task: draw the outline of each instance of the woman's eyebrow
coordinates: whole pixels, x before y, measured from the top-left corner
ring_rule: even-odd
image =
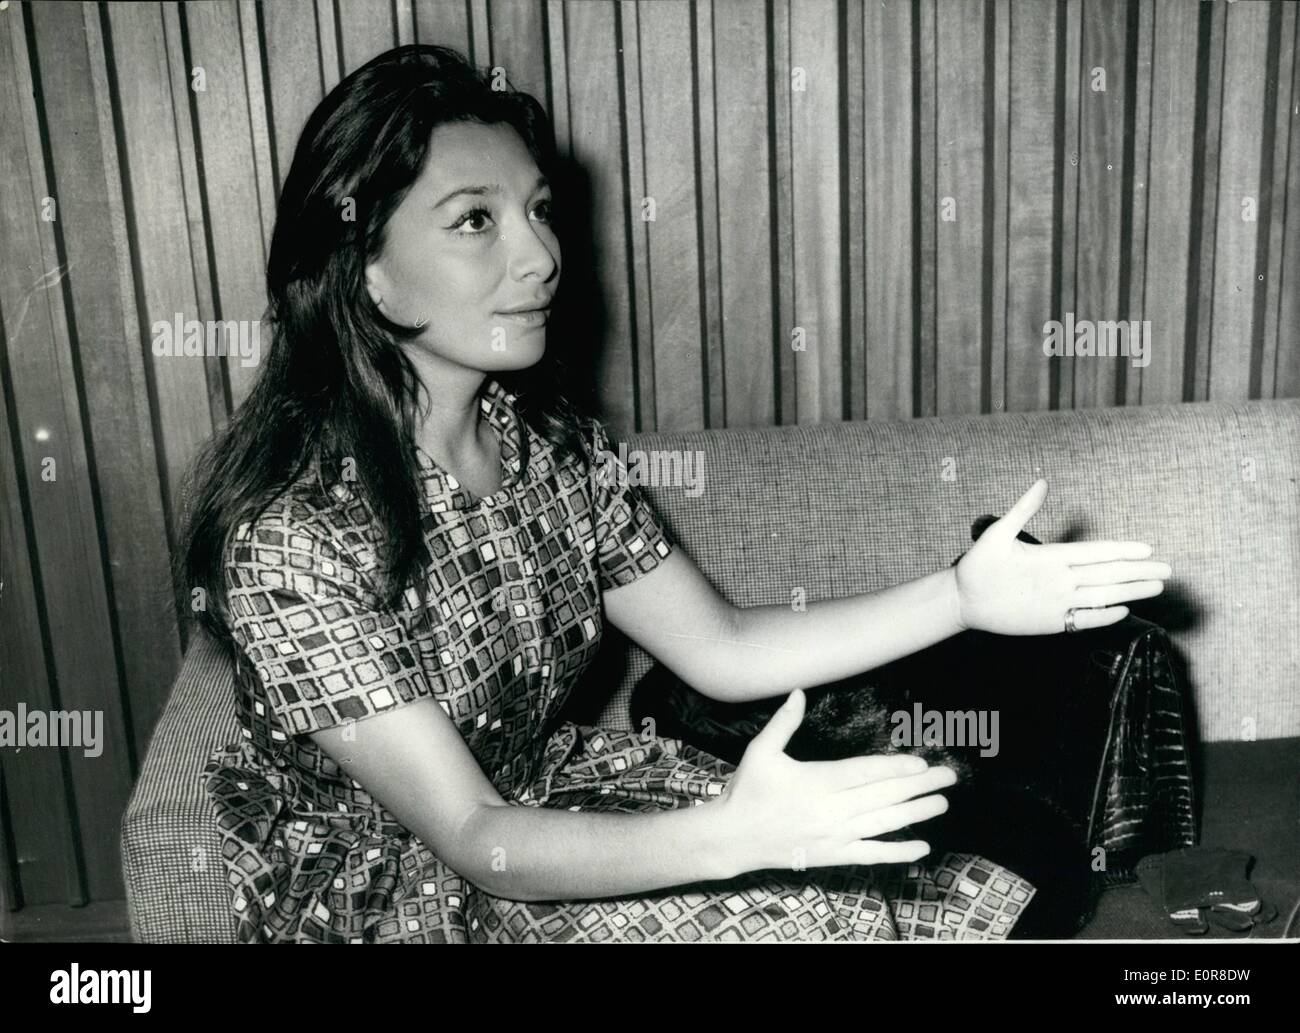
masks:
[[[449,193],[433,205],[435,209],[443,205],[458,195],[465,194],[480,196],[492,193],[499,193],[501,189],[500,184],[486,184],[488,185],[467,186],[458,188]],[[545,187],[550,186],[546,176],[542,175],[536,181],[528,193],[532,194]]]

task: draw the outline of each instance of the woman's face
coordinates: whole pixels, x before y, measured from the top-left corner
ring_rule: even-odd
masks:
[[[404,346],[410,351],[435,356],[467,368],[484,371],[521,369],[534,365],[544,355],[547,311],[560,279],[560,247],[550,222],[551,192],[518,133],[508,125],[455,122],[435,127],[424,169],[390,219],[383,253],[366,267],[367,290],[388,318],[407,327],[425,321],[422,335]]]

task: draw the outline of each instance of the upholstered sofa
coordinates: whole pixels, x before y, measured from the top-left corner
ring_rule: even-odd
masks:
[[[705,490],[653,484],[643,486],[677,539],[722,593],[741,606],[788,603],[792,587],[803,587],[809,600],[873,591],[945,566],[969,545],[970,522],[979,513],[1001,513],[1040,475],[1049,478],[1049,498],[1027,529],[1044,541],[1111,538],[1146,540],[1175,570],[1163,596],[1132,608],[1169,629],[1187,681],[1198,743],[1195,764],[1202,844],[1243,848],[1256,857],[1253,880],[1281,916],[1254,936],[1278,936],[1300,893],[1300,400],[1162,406],[638,435],[628,439],[629,449],[702,451]],[[215,827],[197,775],[214,745],[235,741],[231,671],[212,641],[196,632],[123,820],[122,843],[133,937],[142,941],[191,942],[230,941],[233,927]],[[626,725],[630,688],[650,666],[650,657],[607,627],[601,654],[574,696],[573,716]],[[1180,938],[1136,884],[1108,889],[1082,938]]]

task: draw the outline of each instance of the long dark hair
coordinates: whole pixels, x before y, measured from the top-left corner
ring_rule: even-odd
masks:
[[[422,332],[393,323],[377,308],[364,285],[364,268],[383,248],[387,222],[425,165],[432,131],[439,124],[457,121],[509,124],[519,133],[543,175],[552,178],[556,163],[552,125],[541,105],[528,94],[499,86],[450,48],[417,43],[387,51],[345,77],[314,110],[299,139],[278,205],[267,270],[271,343],[255,386],[228,425],[197,457],[182,488],[181,534],[172,571],[181,600],[203,588],[204,602],[195,615],[207,630],[229,643],[229,616],[223,563],[230,536],[242,522],[254,520],[314,462],[324,505],[336,504],[328,492],[347,457],[359,491],[384,538],[383,604],[392,608],[416,573],[420,556],[421,500],[414,449],[418,378],[398,343]],[[557,447],[557,455],[580,454],[589,418],[559,387],[568,379],[553,345],[534,368],[492,374],[506,390],[516,393],[520,418]]]

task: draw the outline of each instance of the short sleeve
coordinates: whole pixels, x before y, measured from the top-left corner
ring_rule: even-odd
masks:
[[[398,614],[377,608],[374,594],[339,550],[319,537],[273,521],[241,526],[227,551],[226,574],[232,635],[261,680],[273,721],[288,735],[301,735],[372,716],[433,695],[418,647]]]
[[[627,467],[611,444],[605,429],[599,421],[593,421],[593,450],[591,472],[599,581],[601,589],[612,589],[632,582],[654,569],[672,552],[673,544],[667,529],[638,484],[632,483]]]

